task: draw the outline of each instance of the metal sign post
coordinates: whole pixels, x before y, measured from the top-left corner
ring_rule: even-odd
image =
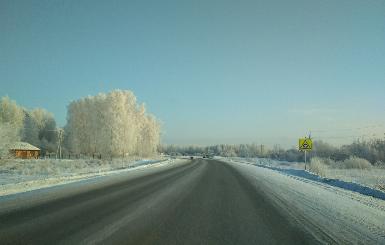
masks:
[[[312,149],[313,142],[312,141],[310,138],[306,138],[306,137],[304,138],[300,138],[299,141],[299,150],[304,151],[305,169],[306,171],[307,165],[307,151],[311,151]]]
[[[307,159],[307,152],[308,151],[304,150],[304,155],[305,165],[305,169],[306,171]]]

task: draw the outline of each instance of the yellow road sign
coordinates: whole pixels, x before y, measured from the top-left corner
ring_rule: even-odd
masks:
[[[313,143],[311,139],[307,138],[300,138],[299,141],[299,150],[303,150],[308,151],[312,150],[312,147]]]

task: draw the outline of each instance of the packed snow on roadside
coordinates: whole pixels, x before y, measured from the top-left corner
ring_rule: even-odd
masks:
[[[36,160],[34,159],[26,160],[18,159],[0,160],[0,196],[33,190],[73,182],[91,178],[140,169],[158,167],[177,162],[179,159],[159,158],[154,159],[116,159],[110,160],[88,159],[61,159],[40,159]]]
[[[262,190],[273,202],[278,208],[278,210],[287,210],[282,213],[288,213],[290,220],[297,225],[310,232],[319,230],[315,235],[322,241],[327,241],[327,243],[346,244],[385,244],[385,201],[337,187],[331,186],[326,183],[314,181],[296,176],[288,175],[272,169],[251,164],[239,163],[241,162],[222,159],[237,169],[254,184],[258,190]]]
[[[366,169],[344,169],[332,168],[325,165],[324,167],[322,176],[316,176],[317,174],[305,170],[305,163],[281,161],[263,158],[245,158],[233,157],[231,158],[221,158],[230,161],[237,162],[259,166],[264,166],[264,167],[279,171],[288,175],[296,176],[331,184],[338,187],[348,189],[354,191],[358,191],[362,194],[368,194],[375,197],[381,198],[385,200],[385,168],[373,167]]]

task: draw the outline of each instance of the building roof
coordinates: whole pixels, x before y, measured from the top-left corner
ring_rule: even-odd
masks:
[[[16,142],[12,144],[11,144],[9,148],[11,150],[36,150],[34,151],[40,150],[40,149],[26,142]]]

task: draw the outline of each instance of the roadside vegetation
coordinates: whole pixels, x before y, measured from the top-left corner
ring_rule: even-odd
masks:
[[[309,160],[313,158],[322,158],[322,160],[327,165],[336,165],[335,168],[351,168],[366,169],[372,166],[385,167],[385,139],[376,139],[368,141],[356,141],[351,144],[338,147],[333,146],[323,141],[314,141],[313,146],[314,150],[308,153]],[[209,146],[205,147],[195,146],[182,146],[170,145],[162,146],[160,151],[170,155],[196,155],[211,154],[226,157],[237,157],[252,158],[257,157],[292,162],[304,162],[304,154],[296,149],[290,149],[286,150],[275,146],[273,149],[267,149],[264,145],[252,144],[228,145],[221,145]]]
[[[144,104],[138,104],[135,95],[129,90],[115,90],[106,94],[101,93],[95,96],[90,96],[73,101],[68,105],[67,122],[64,128],[57,127],[53,114],[41,108],[29,110],[19,105],[8,97],[1,98],[0,103],[0,158],[10,158],[9,151],[9,146],[16,142],[23,141],[31,144],[41,149],[41,156],[58,156],[58,146],[61,145],[62,156],[67,156],[75,158],[81,156],[88,156],[88,158],[119,158],[137,156],[143,157],[156,156],[160,139],[160,123],[155,117],[147,112]]]
[[[135,95],[130,91],[115,90],[107,94],[99,94],[95,96],[91,96],[71,102],[68,107],[67,120],[67,124],[64,131],[66,132],[65,144],[68,151],[77,154],[87,154],[85,155],[100,154],[103,156],[119,157],[132,156],[142,156],[146,157],[156,155],[158,146],[160,141],[160,125],[156,118],[152,115],[147,113],[144,104],[138,105]]]
[[[342,161],[335,161],[329,158],[313,157],[310,162],[308,170],[313,173],[325,178],[336,179],[344,180],[344,181],[357,183],[384,191],[385,191],[385,165],[372,165],[368,160],[356,157],[351,157]]]
[[[326,175],[326,170],[328,166],[327,166],[321,158],[315,157],[316,158],[312,158],[309,164],[309,171],[310,171],[322,177],[325,177]]]
[[[4,159],[0,160],[0,176],[2,176],[2,180],[0,180],[0,184],[5,181],[11,176],[17,176],[25,178],[29,176],[36,178],[58,177],[63,176],[70,176],[74,175],[95,173],[129,168],[137,166],[165,160],[166,159],[160,157],[148,160],[144,160],[138,157],[130,157],[126,158],[116,158],[111,160],[105,159],[70,159],[37,159],[39,160],[31,159]]]
[[[27,142],[39,148],[44,152],[50,152],[55,151],[57,144],[56,122],[53,116],[53,114],[41,108],[37,108],[29,110],[19,105],[8,97],[3,97],[0,101],[0,157],[5,157],[8,153],[8,146],[13,143],[19,141]]]
[[[344,181],[357,183],[384,191],[385,191],[385,140],[376,139],[369,141],[356,141],[351,144],[338,147],[336,147],[321,141],[314,141],[313,146],[313,151],[309,152],[308,165],[307,170],[322,177],[333,179],[339,179]],[[220,145],[204,147],[194,146],[186,146],[182,147],[173,145],[162,146],[161,152],[172,155],[200,155],[209,154],[236,159],[241,158],[251,162],[256,162],[280,168],[304,169],[304,154],[296,149],[283,150],[277,147],[273,149],[267,149],[263,146],[255,144],[246,145]]]

